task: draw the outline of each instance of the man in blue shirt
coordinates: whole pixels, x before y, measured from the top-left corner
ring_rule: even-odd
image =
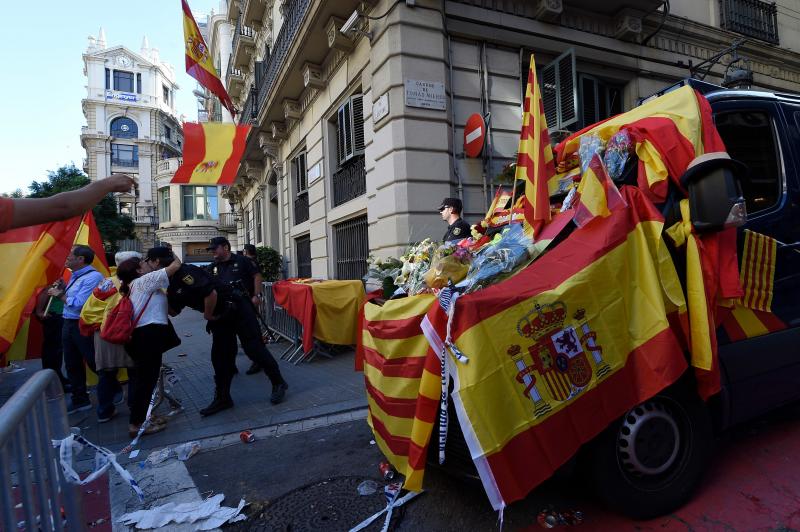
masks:
[[[98,374],[99,381],[97,386],[98,404],[97,413],[99,422],[107,422],[116,414],[114,404],[122,401],[121,388],[116,378],[116,370],[96,372],[93,338],[81,335],[79,328],[79,318],[82,307],[96,286],[105,278],[91,266],[95,256],[94,251],[88,246],[79,245],[74,247],[64,263],[72,272],[70,280],[65,288],[50,288],[49,294],[64,301],[62,339],[66,371],[72,387],[72,397],[68,409],[68,413],[91,409],[91,403],[86,388],[86,377],[84,360],[92,371]],[[117,395],[119,400],[115,401]]]

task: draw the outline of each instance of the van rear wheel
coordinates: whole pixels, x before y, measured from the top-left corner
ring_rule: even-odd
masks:
[[[592,452],[591,472],[597,492],[610,506],[624,514],[640,519],[656,517],[674,510],[687,501],[702,475],[712,450],[713,436],[711,421],[706,404],[692,394],[665,393],[654,397],[635,407],[598,437]]]

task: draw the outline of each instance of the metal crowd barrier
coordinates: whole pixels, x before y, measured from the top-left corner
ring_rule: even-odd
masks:
[[[280,358],[296,364],[309,357],[303,351],[302,343],[303,329],[302,324],[297,320],[288,314],[285,309],[276,303],[274,297],[272,289],[273,282],[263,282],[263,289],[264,297],[262,301],[262,307],[261,311],[268,329],[275,336],[281,337],[290,343],[290,346],[281,354]]]
[[[55,371],[48,369],[36,372],[0,409],[0,510],[4,530],[10,531],[20,529],[29,530],[62,531],[65,524],[72,530],[84,530],[85,524],[81,502],[80,487],[67,483],[59,466],[58,450],[52,447],[52,439],[64,439],[70,431],[61,385]],[[18,487],[19,499],[24,516],[24,523],[18,522],[12,488],[16,483]]]

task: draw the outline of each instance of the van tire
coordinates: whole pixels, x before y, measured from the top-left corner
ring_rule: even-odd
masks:
[[[645,519],[664,515],[678,508],[688,500],[707,466],[713,447],[713,432],[710,414],[705,404],[694,393],[673,390],[655,396],[634,408],[604,431],[593,443],[590,470],[597,494],[612,508],[635,519]]]

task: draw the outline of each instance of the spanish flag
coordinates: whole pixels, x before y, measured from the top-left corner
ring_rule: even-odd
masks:
[[[219,98],[221,104],[230,111],[232,115],[236,114],[233,104],[225,88],[221,82],[208,48],[196,23],[186,0],[182,0],[184,34],[185,42],[185,54],[186,72]]]
[[[537,236],[542,226],[550,221],[550,211],[549,196],[558,189],[553,154],[536,73],[535,61],[532,54],[531,58],[523,110],[523,121],[520,136],[515,179],[525,181],[525,193],[523,199],[524,223],[526,234]]]
[[[97,227],[92,211],[88,211],[84,216],[82,222],[75,238],[74,245],[84,245],[90,247],[94,251],[95,255],[92,266],[105,277],[109,277],[110,273],[105,254],[105,249],[103,244],[102,237]]]
[[[201,185],[231,185],[235,180],[240,161],[244,151],[250,126],[230,123],[209,122],[207,123],[184,123],[184,136],[183,161],[170,183]]]
[[[29,319],[35,307],[35,297],[38,291],[61,277],[66,258],[70,251],[82,219],[81,217],[75,217],[68,220],[10,230],[0,234],[0,256],[4,257],[3,267],[0,271],[0,358],[5,358],[20,333],[23,334],[13,351],[14,358],[30,358],[28,351],[28,334],[32,325]]]
[[[599,155],[595,154],[582,177],[577,190],[579,197],[573,219],[579,227],[584,225],[597,216],[608,217],[613,210],[625,207],[625,203],[619,191],[609,176],[602,160]]]

